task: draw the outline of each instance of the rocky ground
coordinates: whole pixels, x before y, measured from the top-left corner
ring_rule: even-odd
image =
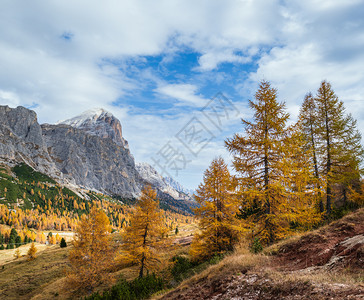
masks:
[[[248,254],[238,255],[223,260],[220,265],[214,266],[202,274],[197,275],[183,283],[176,289],[159,297],[159,299],[236,299],[263,299],[364,299],[364,208],[354,213],[349,215],[338,221],[295,239],[289,240],[269,249],[271,255],[262,257],[251,263],[247,263],[243,260],[255,260]]]

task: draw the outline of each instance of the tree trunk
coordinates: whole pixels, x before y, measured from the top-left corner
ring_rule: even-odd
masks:
[[[313,157],[314,166],[315,176],[317,180],[317,187],[319,192],[318,197],[319,195],[319,207],[321,214],[324,210],[324,208],[321,194],[319,180],[319,175],[317,159],[316,154],[316,149],[315,145],[314,134],[312,125],[312,121],[311,123],[311,129],[310,127],[311,135],[311,141],[312,145]]]
[[[328,114],[327,110],[328,110],[326,100],[325,105],[325,116],[326,136],[326,142],[327,160],[326,171],[327,179],[326,198],[327,196],[326,209],[327,217],[329,217],[331,213],[331,200],[332,196],[331,185],[331,178],[330,180],[331,172],[331,164],[332,166],[331,159],[331,150],[330,131],[328,122],[329,122],[328,118]]]
[[[142,278],[143,276],[145,265],[145,257],[144,252],[141,260],[141,266],[139,274],[139,278]],[[146,243],[146,239],[148,231],[148,223],[147,226],[145,228],[145,232],[143,238],[143,247],[145,247]]]

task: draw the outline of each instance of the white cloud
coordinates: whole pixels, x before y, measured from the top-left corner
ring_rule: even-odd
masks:
[[[177,105],[185,105],[203,107],[208,101],[201,96],[196,94],[198,90],[197,86],[190,84],[165,84],[158,87],[155,91],[161,95],[165,97],[174,99],[178,101]]]
[[[233,54],[231,50],[229,51],[213,53],[212,52],[204,54],[199,58],[199,67],[195,69],[197,70],[204,71],[209,71],[215,69],[221,63],[227,62],[230,63],[237,63],[241,64],[251,62],[252,58],[248,56],[243,56],[235,54]]]
[[[0,14],[0,104],[32,106],[37,112],[41,122],[51,122],[71,117],[92,107],[104,107],[120,118],[124,128],[124,135],[131,143],[131,148],[139,160],[147,158],[181,126],[191,117],[183,106],[200,107],[206,103],[201,84],[185,78],[171,82],[155,75],[150,68],[139,69],[132,64],[136,62],[142,64],[144,55],[165,55],[162,64],[166,66],[173,60],[177,52],[186,48],[199,54],[198,67],[190,72],[204,74],[212,70],[216,71],[216,81],[220,84],[227,78],[217,71],[222,63],[229,62],[242,69],[247,79],[231,78],[228,82],[236,81],[236,89],[242,96],[251,98],[260,79],[269,79],[278,90],[280,100],[285,100],[291,114],[295,116],[305,93],[309,91],[315,92],[321,80],[326,79],[331,82],[340,99],[344,100],[347,108],[359,121],[360,128],[364,132],[364,116],[360,113],[364,108],[364,18],[364,0],[310,0],[304,1],[226,0],[161,0],[157,1],[127,0],[123,1],[111,0],[104,2],[87,0],[73,1],[23,1],[15,0],[2,3]],[[174,100],[177,108],[175,116],[153,115],[143,108],[123,105],[123,96],[150,89],[163,99]],[[200,157],[194,172],[207,165],[215,153],[223,152],[223,146],[217,143],[206,150],[206,155]],[[128,78],[123,67],[125,63],[136,75],[132,78]],[[256,69],[243,70],[250,61]],[[119,62],[117,67],[109,62]],[[117,99],[120,106],[114,106]]]

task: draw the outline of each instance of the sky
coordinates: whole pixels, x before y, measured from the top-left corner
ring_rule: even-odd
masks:
[[[171,175],[188,188],[194,189],[201,182],[203,173],[214,157],[221,155],[229,162],[230,157],[224,146],[224,140],[238,132],[243,132],[241,118],[250,118],[252,114],[246,103],[253,98],[260,80],[268,80],[278,91],[278,100],[286,103],[291,122],[295,121],[305,94],[310,91],[315,94],[322,80],[329,81],[339,98],[358,121],[360,132],[364,130],[364,0],[308,0],[304,1],[262,0],[122,0],[35,1],[0,0],[0,105],[24,106],[37,112],[39,123],[52,123],[73,117],[88,109],[103,108],[111,112],[121,121],[123,133],[137,162],[148,162],[164,175]]]

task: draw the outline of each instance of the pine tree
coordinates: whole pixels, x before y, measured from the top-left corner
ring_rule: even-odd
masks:
[[[36,255],[37,249],[34,244],[35,243],[32,243],[27,253],[27,260],[29,261],[33,260],[37,257]]]
[[[245,136],[236,133],[233,138],[227,139],[226,144],[227,149],[234,155],[233,165],[235,169],[239,174],[241,192],[243,199],[241,216],[245,219],[254,232],[254,235],[259,235],[264,243],[271,243],[279,237],[280,233],[279,224],[277,218],[281,211],[280,210],[285,200],[281,193],[281,187],[279,183],[282,173],[280,166],[284,144],[284,139],[286,131],[286,123],[289,116],[285,111],[285,104],[277,102],[277,90],[271,87],[269,82],[262,81],[255,95],[255,102],[249,101],[250,106],[254,112],[253,122],[242,120],[245,127]]]
[[[111,242],[111,229],[110,222],[106,214],[95,207],[91,209],[91,210],[89,215],[83,215],[76,230],[73,242],[74,247],[69,254],[69,259],[72,267],[68,276],[69,282],[71,285],[80,289],[91,290],[103,282],[108,279],[108,275],[107,270],[113,262],[114,253]]]
[[[168,230],[165,225],[162,213],[159,208],[159,202],[156,198],[157,194],[150,186],[146,186],[143,190],[134,212],[130,219],[129,225],[126,229],[122,236],[123,245],[122,246],[122,258],[125,263],[139,266],[139,278],[143,277],[146,271],[153,271],[157,270],[161,262],[160,255],[160,250],[165,244],[166,240],[163,238],[166,234]]]
[[[222,158],[220,157],[213,160],[209,168],[205,171],[203,180],[196,192],[195,196],[195,200],[199,203],[200,207],[195,210],[196,217],[200,218],[199,223],[200,233],[195,234],[191,248],[191,255],[198,260],[203,260],[222,253],[226,251],[232,251],[235,243],[238,241],[238,236],[241,229],[238,225],[238,221],[235,217],[238,210],[239,204],[237,198],[234,194],[234,185],[227,166]]]
[[[50,237],[49,242],[52,246],[53,245],[57,243],[56,238],[54,235]]]
[[[319,148],[322,158],[326,187],[326,207],[327,217],[331,215],[334,193],[334,189],[337,184],[343,184],[345,193],[354,176],[357,180],[360,176],[360,165],[363,155],[363,150],[360,141],[361,137],[356,128],[356,123],[351,115],[346,115],[343,102],[338,99],[333,90],[329,82],[323,81],[318,90],[315,99],[317,110],[318,135],[320,142]]]
[[[15,239],[15,247],[20,247],[22,243],[21,241],[21,237],[19,236],[18,235]]]
[[[67,247],[67,244],[64,238],[62,236],[62,238],[60,242],[60,247],[62,248]]]

